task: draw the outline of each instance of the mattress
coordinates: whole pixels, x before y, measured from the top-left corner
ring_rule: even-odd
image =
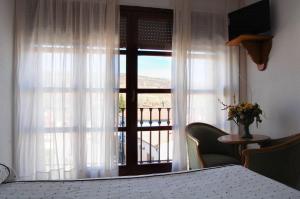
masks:
[[[256,199],[260,198],[267,199],[300,199],[300,192],[287,186],[251,171],[241,166],[227,166],[218,168],[193,171],[141,176],[129,177],[105,178],[97,179],[66,181],[39,181],[15,182],[0,185],[0,198],[14,199],[21,198],[44,198],[71,199],[76,198],[89,199],[96,198],[100,199],[111,198],[141,199],[170,198],[187,199],[191,198],[210,199]]]

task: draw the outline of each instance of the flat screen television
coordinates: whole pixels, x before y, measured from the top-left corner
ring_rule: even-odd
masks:
[[[258,34],[269,33],[271,28],[270,21],[270,9],[269,0],[263,0],[256,3],[252,4],[248,6],[232,12],[228,14],[229,21],[228,30],[229,36],[229,40],[231,40],[243,34]]]

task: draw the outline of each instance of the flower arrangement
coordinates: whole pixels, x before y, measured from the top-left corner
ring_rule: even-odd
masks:
[[[244,102],[239,104],[233,105],[227,105],[222,102],[221,102],[224,107],[222,110],[227,110],[228,112],[228,120],[230,120],[234,121],[237,125],[242,124],[244,127],[245,134],[241,137],[246,138],[252,138],[252,137],[249,131],[249,126],[255,121],[257,126],[259,125],[257,124],[262,122],[261,115],[262,115],[262,111],[259,105],[256,103],[253,104],[249,102]]]

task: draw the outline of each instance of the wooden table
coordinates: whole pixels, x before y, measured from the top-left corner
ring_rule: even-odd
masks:
[[[256,134],[252,134],[253,138],[249,139],[243,138],[240,137],[240,135],[232,134],[228,135],[225,135],[218,138],[218,141],[225,144],[232,144],[237,145],[239,146],[238,151],[239,149],[238,153],[240,156],[241,161],[243,162],[242,155],[242,151],[246,148],[248,144],[260,144],[258,145],[265,143],[268,139],[269,141],[270,137],[264,135]]]

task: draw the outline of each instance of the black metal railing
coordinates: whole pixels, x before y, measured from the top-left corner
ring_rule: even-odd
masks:
[[[171,108],[138,108],[137,112],[138,116],[137,131],[138,129],[138,138],[137,142],[138,146],[138,164],[161,163],[170,162],[172,158],[170,152],[172,140],[171,112]],[[119,123],[119,164],[126,164],[126,111],[125,107],[120,109],[119,118],[120,118]]]
[[[122,165],[126,164],[126,134],[125,127],[126,123],[125,119],[125,108],[120,108],[119,115],[119,130],[118,134],[119,142],[119,164]]]

